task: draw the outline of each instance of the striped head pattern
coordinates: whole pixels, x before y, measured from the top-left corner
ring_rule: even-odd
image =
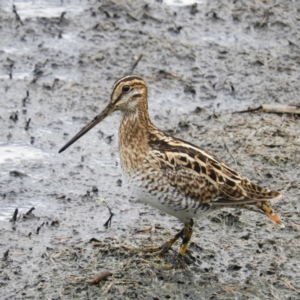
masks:
[[[114,83],[112,92],[110,100],[106,107],[89,123],[78,132],[65,146],[60,149],[59,154],[65,150],[76,141],[96,125],[109,115],[113,113],[114,111],[119,110],[125,113],[136,112],[138,109],[147,112],[148,107],[147,102],[147,87],[144,81],[141,77],[134,75],[129,75],[119,79]]]

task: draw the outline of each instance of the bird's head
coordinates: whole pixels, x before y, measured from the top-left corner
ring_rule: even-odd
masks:
[[[58,151],[61,153],[96,125],[104,119],[118,109],[124,113],[133,113],[137,111],[140,106],[144,110],[148,110],[147,103],[147,88],[144,80],[140,77],[134,75],[130,75],[121,78],[115,82],[109,103],[107,105],[93,120],[84,127],[63,147]]]

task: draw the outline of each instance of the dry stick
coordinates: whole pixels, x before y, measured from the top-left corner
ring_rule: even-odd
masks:
[[[31,122],[31,118],[29,118],[25,125],[25,128],[23,128],[27,131],[28,131],[30,122]]]
[[[273,113],[285,113],[296,114],[300,114],[300,106],[298,105],[262,105],[262,109],[264,112]]]
[[[26,92],[26,96],[22,99],[22,103],[24,107],[26,106],[26,102],[29,97],[29,91],[27,90]]]
[[[18,211],[18,208],[16,208],[13,215],[12,219],[9,221],[14,222],[17,220]]]
[[[258,107],[254,108],[249,108],[246,110],[241,111],[237,111],[233,112],[233,114],[240,113],[247,113],[256,111],[261,109],[263,112],[272,113],[279,113],[300,114],[300,106],[298,105],[285,105],[263,104]]]
[[[109,291],[115,282],[115,278],[113,276],[113,278],[109,284],[108,285],[103,292],[101,296],[106,295]]]
[[[137,21],[139,21],[139,19],[131,14],[129,13],[126,14],[134,20]]]
[[[292,183],[292,181],[289,181],[287,185],[281,190],[281,193],[285,193],[288,189]]]
[[[2,260],[5,261],[7,260],[9,253],[9,249],[4,252]]]
[[[37,227],[36,234],[39,234],[39,232],[44,225],[46,223],[44,222],[39,226]]]
[[[46,59],[44,63],[43,62],[42,67],[45,67],[49,60],[50,59]]]
[[[18,13],[17,12],[16,7],[17,6],[13,5],[13,13],[15,14],[17,22],[18,20],[22,26],[24,25]]]
[[[28,215],[34,210],[35,210],[35,207],[33,207],[31,208],[27,211],[25,215],[29,216]]]
[[[268,23],[270,12],[267,8],[267,10],[265,10],[264,15],[264,17],[259,26],[262,27],[264,26]]]
[[[142,17],[151,19],[156,21],[160,23],[163,22],[161,20],[157,18],[146,12],[145,11],[142,15]]]
[[[234,161],[236,166],[237,166],[237,164],[236,160],[233,155],[231,151],[224,138],[223,137],[223,142],[227,150]]]
[[[111,226],[112,217],[114,216],[114,215],[109,207],[104,200],[104,203],[107,207],[109,209],[110,215],[109,219],[105,222],[103,226],[107,229],[107,228]]]
[[[60,18],[58,24],[61,24],[63,20],[65,15],[67,12],[65,11],[63,11],[60,16]]]
[[[11,63],[9,66],[9,78],[12,79],[13,77],[12,73],[13,69],[14,63]]]
[[[132,73],[140,61],[143,56],[143,54],[140,54],[138,58],[135,62],[131,69],[130,73],[132,74]]]
[[[52,84],[52,90],[59,81],[59,79],[57,78],[55,78]]]
[[[293,286],[284,278],[281,278],[281,279],[287,287],[288,287],[298,293],[300,292]]]
[[[261,109],[263,107],[261,106],[254,108],[250,108],[250,107],[246,110],[239,111],[235,111],[231,114],[243,113],[247,113],[256,111]]]

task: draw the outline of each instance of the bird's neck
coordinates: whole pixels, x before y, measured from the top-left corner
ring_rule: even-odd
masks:
[[[120,125],[119,132],[119,147],[121,164],[124,171],[126,173],[129,175],[135,172],[137,168],[142,165],[143,160],[147,155],[149,151],[149,137],[154,127],[151,122],[149,116],[148,111],[144,109],[135,109],[137,110],[123,112],[122,120]]]
[[[139,108],[131,111],[127,111],[123,112],[122,118],[119,131],[119,148],[126,147],[133,147],[139,144],[147,143],[148,136],[153,126],[149,117],[148,110]]]

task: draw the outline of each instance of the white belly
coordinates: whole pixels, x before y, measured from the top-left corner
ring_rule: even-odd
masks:
[[[205,217],[217,209],[217,207],[213,207],[207,204],[196,203],[194,200],[186,198],[175,191],[172,191],[165,195],[164,192],[155,191],[151,191],[135,184],[129,180],[129,185],[133,195],[139,200],[152,206],[162,211],[179,219],[183,222],[188,222],[192,218],[200,219]]]

